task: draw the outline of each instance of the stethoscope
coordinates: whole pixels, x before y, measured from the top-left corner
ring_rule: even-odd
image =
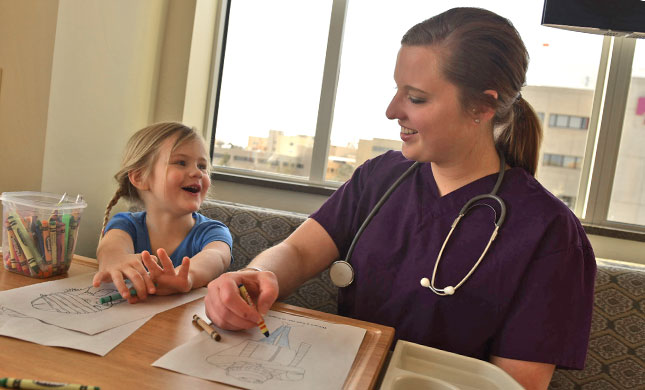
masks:
[[[505,169],[505,158],[503,152],[499,152],[500,168],[495,186],[489,194],[484,194],[473,197],[464,205],[453,222],[440,250],[434,267],[431,279],[425,277],[420,280],[421,285],[428,288],[439,296],[453,295],[458,288],[462,286],[477,268],[488,251],[500,228],[505,219],[506,209],[504,201],[496,195],[502,183]],[[435,287],[436,272],[444,250],[453,232],[462,218],[466,215],[471,208],[481,205],[490,207],[496,215],[495,228],[490,237],[488,243],[477,261],[470,270],[457,285],[440,288]],[[392,193],[421,163],[416,162],[400,176],[384,194],[367,216],[354,237],[352,241],[345,260],[334,261],[330,268],[330,278],[336,287],[347,287],[354,281],[354,270],[349,261],[358,240],[367,226]],[[493,199],[500,205],[500,214],[498,218],[493,207],[487,204],[474,204],[483,199]]]

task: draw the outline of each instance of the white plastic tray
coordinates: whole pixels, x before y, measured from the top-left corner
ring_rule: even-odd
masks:
[[[488,362],[405,341],[399,340],[396,345],[380,387],[381,390],[401,390],[405,389],[426,390],[488,390],[499,389],[507,390],[524,389],[513,378],[500,368]]]

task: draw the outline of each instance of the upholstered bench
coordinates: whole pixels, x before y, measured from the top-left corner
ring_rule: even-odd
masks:
[[[595,294],[595,301],[589,349],[585,369],[581,371],[557,369],[549,389],[595,390],[616,389],[645,389],[645,266],[632,265],[616,262],[599,260]],[[204,215],[222,222],[229,227],[233,237],[233,253],[234,259],[231,270],[241,269],[262,251],[282,241],[306,219],[307,215],[207,199],[203,204],[201,211]],[[327,270],[299,288],[296,292],[283,301],[287,303],[330,313],[336,313],[337,288],[332,285]]]

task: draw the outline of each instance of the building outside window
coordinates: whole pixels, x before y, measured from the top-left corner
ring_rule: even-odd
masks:
[[[587,130],[589,123],[589,118],[570,115],[556,114],[551,114],[549,118],[549,126],[554,127],[565,128],[578,129],[582,129]]]

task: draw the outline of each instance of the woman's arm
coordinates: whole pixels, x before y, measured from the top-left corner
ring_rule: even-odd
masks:
[[[257,267],[269,272],[246,271],[225,273],[208,285],[209,290],[205,300],[207,316],[217,325],[225,329],[246,329],[257,326],[258,312],[264,315],[279,296],[286,297],[303,283],[329,266],[339,255],[336,245],[322,226],[313,219],[308,219],[293,232],[285,241],[262,252],[248,266]],[[241,298],[237,286],[243,283],[257,305],[257,311],[253,309]]]
[[[299,227],[283,242],[259,254],[249,265],[273,272],[277,277],[279,288],[279,297],[285,298],[292,293],[302,284],[327,268],[335,260],[339,257],[338,249],[326,230],[314,219],[309,218]]]
[[[527,390],[546,390],[551,380],[556,365],[551,364],[525,361],[505,358],[495,356],[491,356],[491,362],[501,368],[514,378],[515,380]]]

